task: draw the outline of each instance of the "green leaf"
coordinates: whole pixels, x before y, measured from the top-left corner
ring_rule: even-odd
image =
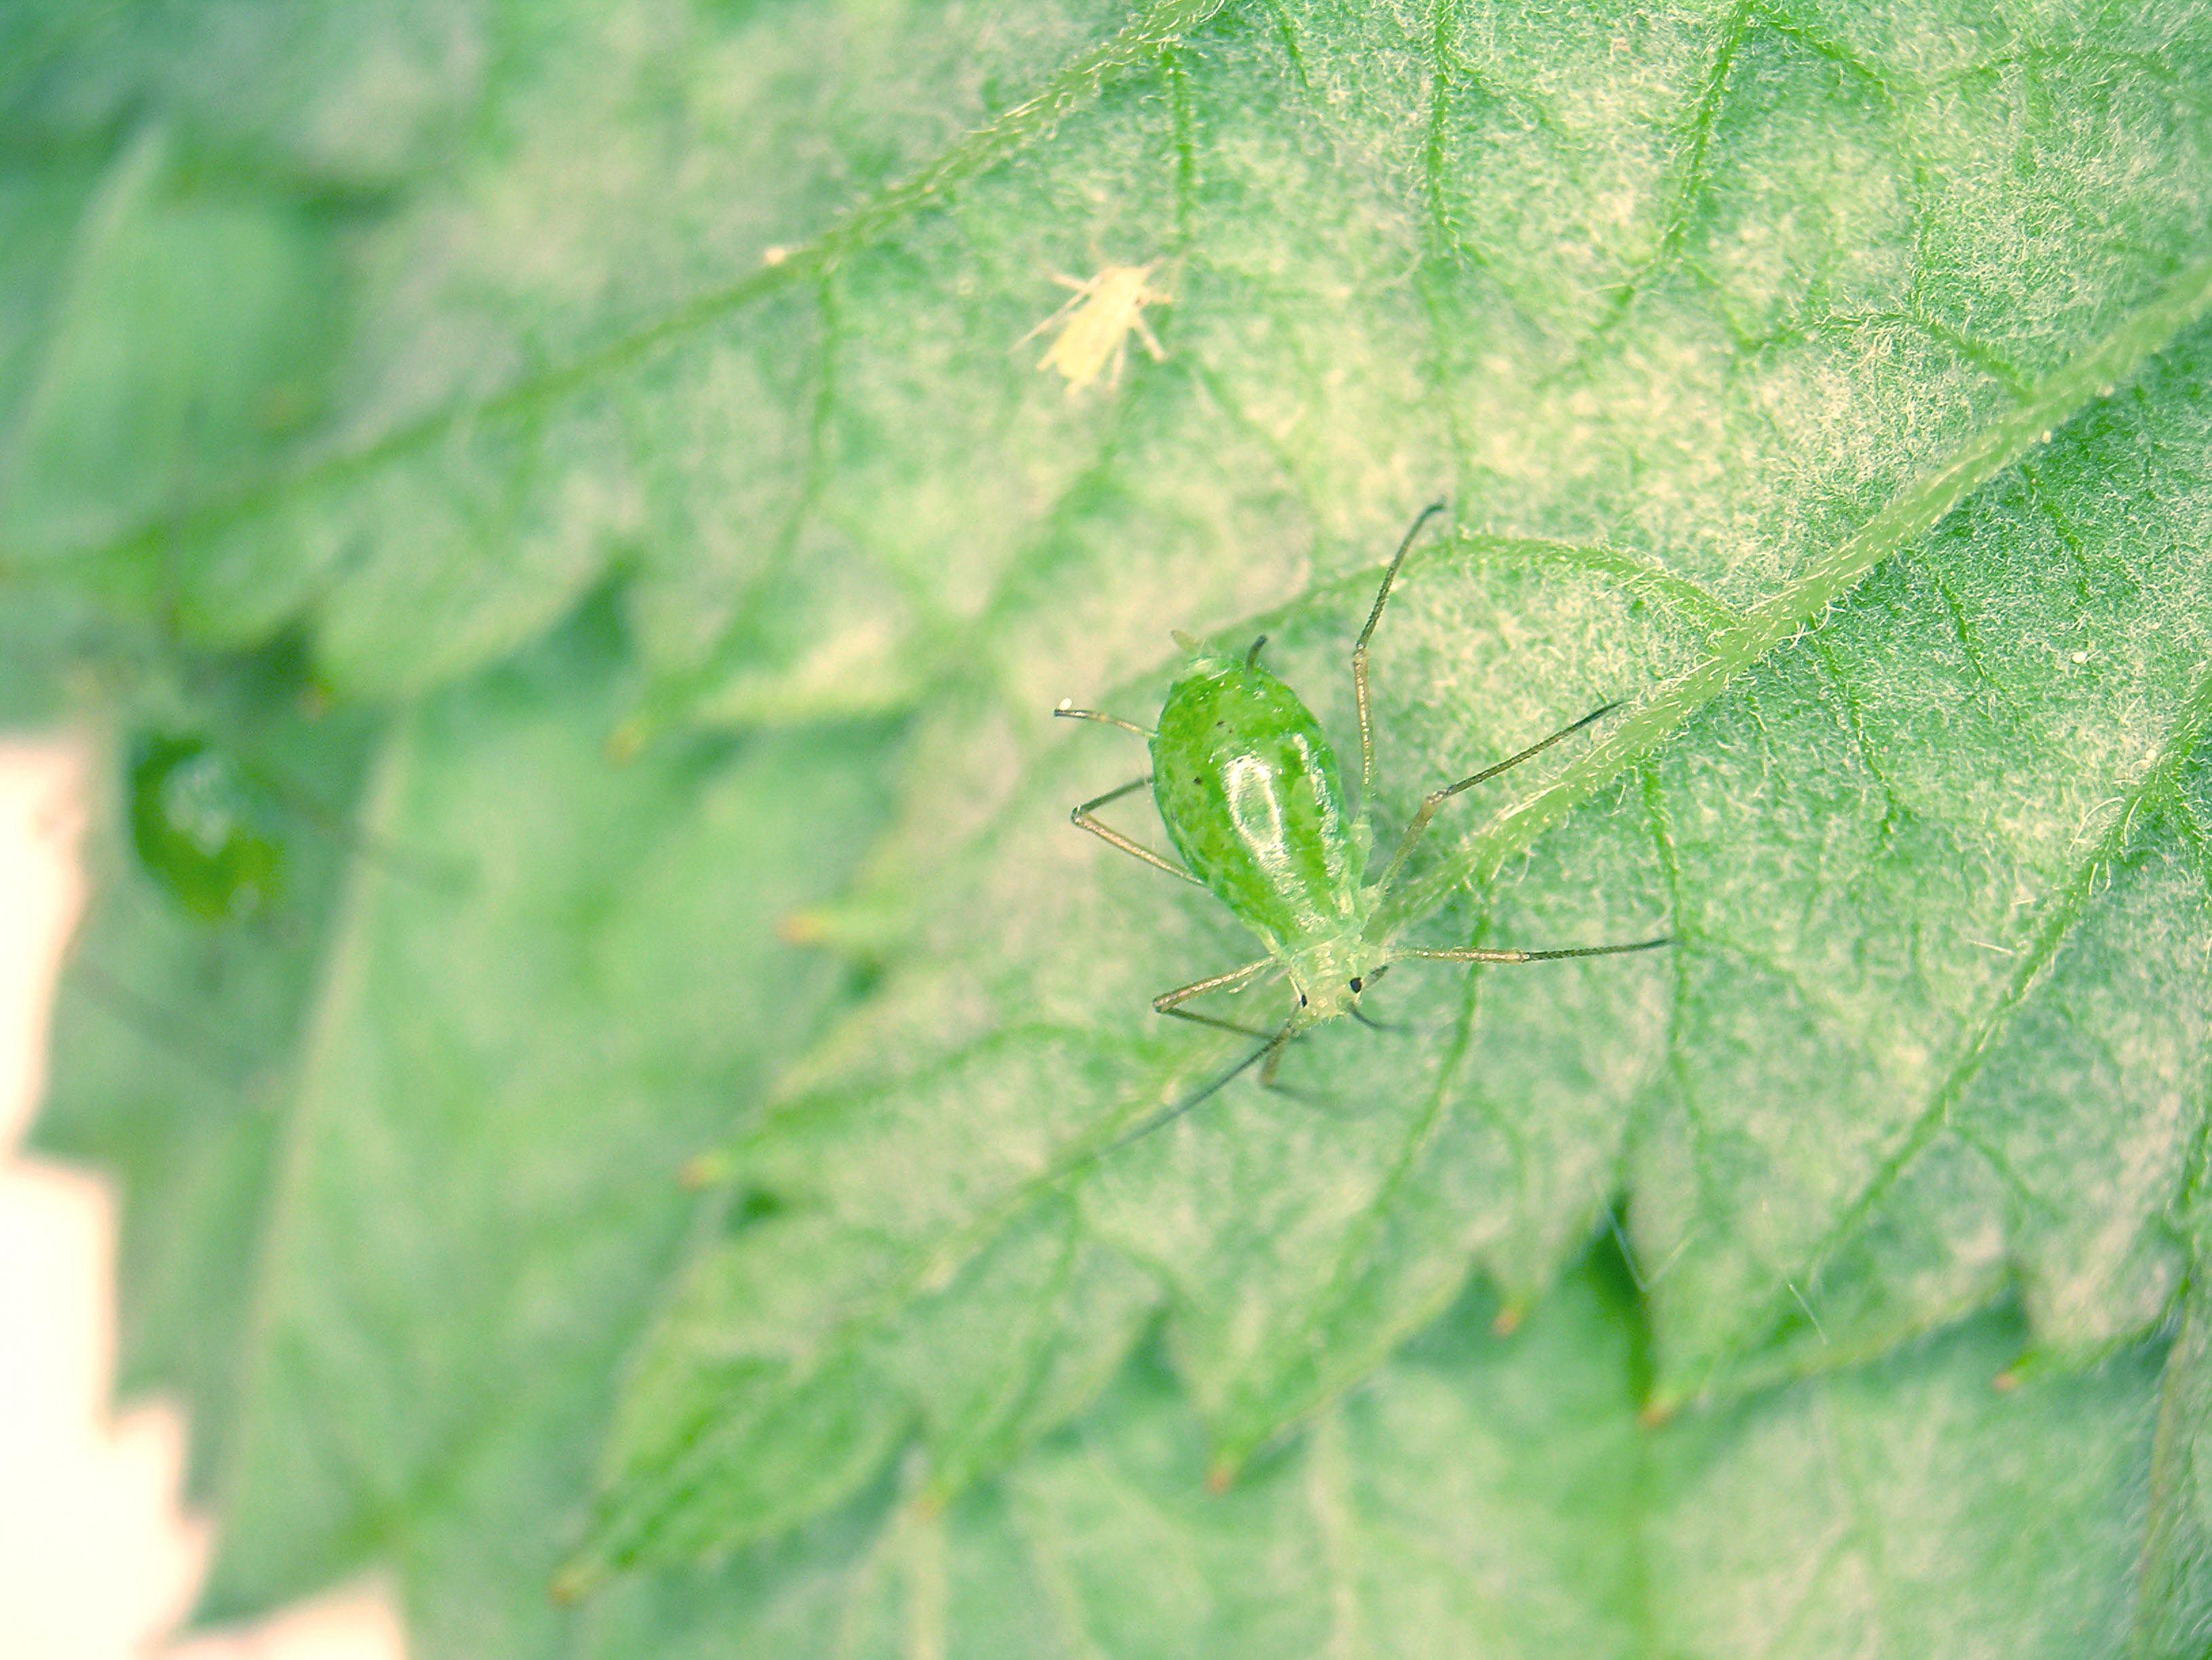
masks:
[[[95,651],[107,620],[101,610],[80,596],[47,592],[35,593],[0,587],[0,731],[45,726],[75,712],[84,699],[82,660]]]
[[[2200,1493],[2207,894],[2212,29],[2181,0],[2077,17],[1977,5],[1355,9],[1164,0],[1140,9],[236,3],[11,14],[0,297],[0,569],[228,644],[304,636],[337,690],[402,699],[343,905],[307,893],[303,935],[224,937],[214,982],[158,927],[114,936],[161,1006],[241,1035],[258,1105],[181,1080],[157,1044],[86,1079],[57,1134],[128,1170],[131,1378],[184,1383],[210,1429],[229,1531],[210,1607],[240,1612],[376,1559],[393,1564],[427,1652],[668,1651],[656,1604],[701,1647],[1091,1650],[1412,1645],[1435,1607],[1450,1651],[2192,1652],[2206,1622]],[[1625,717],[1449,824],[1420,869],[1426,940],[1542,945],[1677,932],[1671,958],[1389,982],[1402,1036],[1328,1030],[1293,1055],[1283,1098],[1238,1085],[1144,1144],[1079,1161],[1238,1054],[1152,1020],[1147,997],[1252,952],[1218,909],[1076,837],[1064,812],[1142,764],[1116,737],[1047,720],[1061,695],[1149,714],[1168,627],[1276,635],[1273,660],[1347,733],[1343,651],[1404,519],[1447,489],[1456,524],[1410,573],[1377,649],[1386,834],[1428,789],[1617,696]],[[769,943],[771,917],[825,894],[872,821],[878,735],[815,727],[724,755],[672,739],[611,769],[604,735],[921,708],[893,840],[821,931],[890,964],[866,1005],[757,1110],[840,976]],[[1050,274],[1158,259],[1166,353],[1074,396],[1013,344],[1061,299]],[[545,1604],[620,1380],[600,1523],[569,1584],[636,1563],[678,1566],[575,1615]],[[1302,1576],[1338,1477],[1353,1533],[1392,1505],[1415,1518],[1314,1601]],[[1565,1267],[1614,1226],[1644,1281],[1644,1332]],[[728,1187],[695,1223],[669,1172],[734,1122]],[[1472,1273],[1494,1282],[1518,1350],[1446,1324]],[[591,631],[536,643],[601,591],[626,612],[620,648]],[[368,848],[477,875],[457,893],[383,867]],[[734,1613],[687,1563],[740,1550]],[[1360,1417],[1411,1388],[1418,1403],[1397,1445]],[[1429,1566],[1427,1539],[1504,1552]]]
[[[94,180],[76,168],[27,169],[0,179],[0,227],[25,243],[9,255],[11,295],[0,313],[0,575],[77,580],[76,550],[273,465],[322,411],[332,343],[335,266],[327,228],[301,207],[187,177],[160,131],[147,129],[125,144]],[[158,593],[164,579],[157,548],[108,574],[108,585],[136,596]]]
[[[184,617],[227,639],[311,614],[331,673],[361,690],[416,687],[512,648],[618,564],[676,708],[775,714],[901,702],[950,668],[1077,669],[1102,684],[1140,669],[1162,621],[1223,620],[1353,567],[1413,503],[1447,483],[1485,527],[1637,553],[1748,610],[2138,310],[2203,244],[2209,179],[2202,29],[2187,7],[2110,13],[2093,31],[1956,7],[1927,40],[1881,13],[1798,17],[1726,4],[1582,21],[1447,8],[1425,19],[1163,1],[1128,14],[1036,10],[972,34],[927,9],[815,15],[673,8],[651,29],[592,13],[548,17],[490,94],[497,141],[460,151],[374,238],[349,376],[352,407],[318,460],[161,521]],[[1058,302],[1049,271],[1159,255],[1175,268],[1167,365],[1139,364],[1121,392],[1074,399],[1008,347]]]
[[[437,1548],[443,1535],[550,1568],[573,1523],[570,1512],[612,1371],[693,1207],[674,1181],[683,1155],[749,1098],[836,978],[820,963],[801,972],[770,944],[773,919],[836,869],[866,824],[880,751],[865,741],[757,746],[735,761],[672,752],[615,774],[598,751],[611,688],[593,663],[554,657],[525,675],[424,711],[380,769],[368,831],[416,859],[473,861],[474,882],[457,901],[374,879],[348,918],[316,1019],[258,1277],[259,1325],[210,1610],[255,1606],[339,1572],[381,1537],[398,1536],[429,1639],[467,1630],[475,1589]]]
[[[2087,1374],[1996,1390],[1990,1381],[2020,1334],[1990,1318],[1886,1361],[1651,1432],[1636,1420],[1637,1329],[1624,1280],[1574,1274],[1510,1341],[1491,1337],[1465,1305],[1225,1493],[1206,1491],[1204,1437],[1161,1371],[1136,1366],[1077,1430],[1050,1439],[1012,1473],[945,1510],[869,1502],[721,1571],[609,1594],[587,1654],[1109,1657],[1382,1654],[1398,1656],[1805,1657],[1858,1652],[2073,1657],[2129,1653],[2160,1376],[2157,1352],[2128,1351]],[[2134,1652],[2177,1656],[2196,1651],[2150,1641]]]
[[[2012,970],[1960,1061],[1823,1243],[1804,1292],[1820,1307],[1820,1328],[1805,1310],[1769,1309],[1786,1334],[1777,1347],[1735,1369],[1738,1384],[1837,1359],[1832,1346],[1867,1353],[2008,1291],[2021,1297],[2046,1358],[2063,1361],[2156,1324],[2173,1304],[2201,1229],[2183,1202],[2197,1183],[2212,1097],[2212,1035],[2192,1012],[2212,1004],[2212,751],[2201,737],[2194,751],[2147,779],[2049,902],[2039,928],[2015,946]],[[2191,715],[2203,732],[2203,697]]]
[[[618,768],[600,750],[623,682],[600,629],[403,719],[380,750],[356,829],[346,832],[347,897],[326,927],[208,930],[133,882],[111,886],[73,977],[47,1145],[121,1168],[131,1198],[124,1270],[129,1385],[185,1388],[222,1538],[204,1614],[244,1614],[383,1559],[398,1566],[419,1653],[552,1652],[566,1624],[545,1590],[574,1530],[614,1370],[699,1200],[676,1180],[682,1160],[744,1107],[842,983],[834,966],[775,943],[776,917],[833,884],[878,812],[884,739],[860,729],[755,743],[671,745]],[[269,1060],[250,1092],[217,1064],[246,1043]],[[198,953],[215,958],[201,997],[185,1007],[149,1006],[186,984]],[[137,998],[122,1016],[96,987],[128,973]]]
[[[1028,1385],[1066,1352],[1125,1347],[1139,1328],[1130,1298],[1041,1278],[1043,1253],[1098,1249],[1149,1271],[1167,1311],[1170,1350],[1229,1468],[1378,1361],[1485,1268],[1521,1304],[1539,1294],[1622,1189],[1653,1302],[1658,1401],[1869,1354],[2021,1284],[2040,1348],[2080,1354],[2149,1330],[2178,1292],[2183,1260],[2170,1232],[2211,1098],[2212,887],[2204,855],[2212,531],[2212,334],[2199,325],[2124,395],[2093,409],[1844,598],[1823,569],[1794,589],[1808,626],[1741,663],[1747,631],[1611,562],[1547,545],[1464,540],[1410,567],[1376,651],[1386,824],[1401,824],[1422,791],[1622,692],[1652,687],[1611,733],[1431,868],[1480,883],[1426,937],[1540,946],[1676,933],[1670,958],[1449,974],[1401,967],[1381,1004],[1410,1036],[1322,1028],[1288,1067],[1297,1099],[1237,1081],[1201,1113],[1095,1164],[1089,1153],[1228,1062],[1229,1046],[1160,1031],[1149,995],[1255,956],[1216,902],[1073,834],[1060,811],[1129,769],[1094,728],[1042,760],[966,861],[941,878],[926,929],[868,1008],[729,1156],[731,1179],[784,1204],[770,1224],[703,1250],[635,1381],[597,1549],[609,1564],[717,1548],[773,1531],[852,1491],[916,1432],[945,1486],[975,1467],[957,1430],[987,1388],[1016,1402],[1006,1445],[1052,1426],[1079,1402]],[[1364,591],[1346,584],[1262,619],[1278,667],[1348,726],[1341,654]],[[1031,1334],[986,1359],[962,1346],[973,1324]],[[801,1481],[769,1454],[827,1440]],[[1158,683],[1108,704],[1146,714]],[[1513,656],[1516,635],[1576,645]]]
[[[923,10],[867,16],[672,8],[648,27],[593,6],[539,18],[503,64],[483,125],[495,141],[454,155],[368,252],[349,419],[318,459],[104,544],[70,544],[94,569],[135,565],[158,544],[185,622],[223,641],[255,638],[312,608],[333,675],[356,690],[411,689],[477,666],[544,630],[617,563],[636,562],[640,626],[675,638],[664,654],[695,657],[724,631],[748,586],[781,593],[780,568],[803,551],[793,517],[828,459],[810,451],[825,348],[811,277],[1005,156],[1218,0],[1176,0],[1128,24],[1032,9],[1006,16],[979,42]],[[993,344],[988,354],[1008,429],[1045,390]],[[880,576],[861,564],[840,623],[886,601]],[[775,266],[765,257],[827,219],[836,227]],[[810,574],[803,605],[839,601]],[[945,499],[933,514],[941,530],[966,508]],[[846,693],[837,708],[894,700]],[[851,66],[850,83],[824,79],[831,65]],[[902,636],[921,620],[898,609]]]
[[[320,821],[349,812],[374,733],[362,719],[304,720],[271,698],[259,665],[231,665],[179,703],[147,700],[140,718],[195,719],[230,755],[285,781],[285,882],[279,902],[246,921],[215,926],[132,851],[124,824],[130,780],[121,734],[102,745],[93,790],[94,901],[70,953],[55,1017],[53,1078],[34,1131],[40,1151],[112,1171],[125,1195],[117,1273],[120,1333],[118,1387],[125,1395],[156,1389],[181,1395],[192,1410],[194,1492],[205,1496],[208,1474],[225,1458],[239,1398],[260,1216],[276,1161],[305,1017],[348,852]]]
[[[59,150],[84,145],[112,131],[142,122],[163,125],[209,163],[226,170],[326,192],[368,192],[421,167],[475,101],[489,54],[487,8],[444,0],[140,0],[90,7],[74,0],[16,0],[0,18],[0,119],[20,141]]]
[[[2178,1656],[2204,1651],[2212,1643],[2212,1446],[2207,1444],[2207,1429],[2212,1426],[2212,1330],[2207,1328],[2212,1308],[2200,1261],[2184,1310],[2179,1335],[2166,1360],[2149,1482],[2149,1526],[2138,1570],[2136,1645],[2140,1654]]]

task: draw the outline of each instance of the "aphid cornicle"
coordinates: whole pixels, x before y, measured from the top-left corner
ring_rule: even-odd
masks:
[[[1064,701],[1055,715],[1112,724],[1148,740],[1152,771],[1074,808],[1073,823],[1126,853],[1212,892],[1266,944],[1266,956],[1161,994],[1153,1002],[1158,1012],[1259,1037],[1262,1045],[1204,1091],[1137,1125],[1121,1142],[1159,1127],[1257,1062],[1269,1083],[1286,1043],[1311,1025],[1347,1014],[1361,1019],[1358,1000],[1395,962],[1520,964],[1645,951],[1671,943],[1665,936],[1624,944],[1537,950],[1427,947],[1402,943],[1399,933],[1415,918],[1394,917],[1385,903],[1443,803],[1589,726],[1618,706],[1609,703],[1495,764],[1430,794],[1411,818],[1379,877],[1368,880],[1376,769],[1365,654],[1400,569],[1423,526],[1445,505],[1438,501],[1416,517],[1389,564],[1351,656],[1361,757],[1359,802],[1349,809],[1335,751],[1304,701],[1260,662],[1264,636],[1240,657],[1211,654],[1179,633],[1191,661],[1170,689],[1156,730]],[[1206,994],[1236,992],[1279,975],[1287,977],[1294,1001],[1282,1025],[1267,1031],[1184,1006]],[[1103,824],[1097,810],[1148,786],[1181,865]]]

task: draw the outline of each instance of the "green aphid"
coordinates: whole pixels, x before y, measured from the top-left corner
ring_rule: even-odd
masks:
[[[146,872],[185,910],[205,921],[234,921],[265,909],[281,892],[287,860],[283,830],[265,793],[232,757],[198,735],[152,732],[133,740],[129,762],[128,824],[134,849]]]
[[[303,832],[338,845],[348,857],[362,855],[395,875],[448,890],[462,879],[459,871],[439,868],[370,839],[277,769],[245,757],[219,740],[194,732],[155,730],[140,733],[131,740],[127,758],[127,822],[131,844],[144,873],[179,908],[206,923],[226,924],[266,917],[276,909],[304,855]]]
[[[1399,570],[1421,527],[1445,505],[1439,501],[1419,514],[1390,562],[1351,657],[1362,760],[1358,811],[1348,810],[1338,758],[1319,723],[1294,691],[1259,662],[1264,635],[1241,658],[1210,654],[1178,633],[1192,661],[1170,690],[1156,730],[1063,702],[1056,715],[1110,723],[1148,739],[1152,771],[1073,809],[1073,823],[1126,853],[1212,892],[1267,946],[1266,956],[1158,995],[1152,1005],[1158,1012],[1259,1037],[1261,1046],[1203,1091],[1140,1123],[1121,1142],[1159,1127],[1257,1062],[1269,1084],[1286,1044],[1312,1025],[1347,1014],[1364,1021],[1358,999],[1392,964],[1407,961],[1518,964],[1645,951],[1671,943],[1669,938],[1548,950],[1426,947],[1403,943],[1402,929],[1421,919],[1397,915],[1386,904],[1438,809],[1454,796],[1504,772],[1610,713],[1611,702],[1510,757],[1429,794],[1407,826],[1378,879],[1368,879],[1375,767],[1365,654]],[[1235,992],[1285,976],[1295,1000],[1281,1026],[1267,1031],[1184,1006],[1204,994]],[[1180,865],[1103,824],[1095,811],[1149,784]]]

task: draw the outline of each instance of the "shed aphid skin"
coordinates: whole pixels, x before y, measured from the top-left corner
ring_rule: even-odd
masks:
[[[1016,343],[1018,347],[1057,325],[1058,331],[1038,364],[1040,370],[1056,369],[1066,380],[1071,398],[1093,383],[1103,370],[1108,373],[1109,385],[1117,385],[1126,359],[1128,339],[1133,332],[1156,362],[1164,359],[1164,350],[1141,315],[1146,306],[1172,303],[1172,296],[1150,285],[1158,261],[1137,265],[1109,264],[1087,280],[1055,273],[1054,281],[1074,291],[1071,298]]]
[[[1295,693],[1259,661],[1264,635],[1240,658],[1212,655],[1178,632],[1190,664],[1170,688],[1156,730],[1063,701],[1054,715],[1110,724],[1148,740],[1152,770],[1073,809],[1072,823],[1139,860],[1212,891],[1267,947],[1264,957],[1162,994],[1152,1001],[1157,1012],[1261,1038],[1261,1045],[1205,1088],[1146,1118],[1100,1152],[1112,1151],[1182,1115],[1255,1064],[1269,1085],[1286,1045],[1310,1027],[1347,1014],[1364,1021],[1358,1000],[1392,965],[1407,961],[1513,964],[1643,952],[1673,943],[1670,938],[1542,950],[1427,947],[1403,943],[1399,933],[1414,919],[1392,918],[1384,905],[1437,812],[1450,799],[1520,764],[1617,708],[1610,702],[1508,757],[1430,794],[1406,826],[1379,878],[1368,879],[1375,765],[1366,653],[1398,574],[1421,529],[1445,504],[1425,508],[1396,549],[1351,656],[1359,737],[1361,789],[1356,812],[1348,808],[1336,755],[1316,719]],[[1206,994],[1234,992],[1284,976],[1294,1000],[1281,1026],[1266,1031],[1185,1006]],[[1097,810],[1149,786],[1180,864],[1102,823]]]

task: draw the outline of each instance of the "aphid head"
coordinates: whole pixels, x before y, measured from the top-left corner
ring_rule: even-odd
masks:
[[[1276,678],[1260,659],[1269,638],[1262,633],[1243,648],[1229,653],[1221,652],[1182,629],[1173,629],[1170,635],[1188,658],[1182,678],[1216,678],[1236,674],[1255,675],[1273,682]]]
[[[1352,1012],[1363,990],[1379,973],[1382,952],[1353,936],[1348,939],[1319,941],[1301,951],[1292,960],[1289,979],[1296,1003],[1292,1016],[1293,1028],[1299,1030]]]

